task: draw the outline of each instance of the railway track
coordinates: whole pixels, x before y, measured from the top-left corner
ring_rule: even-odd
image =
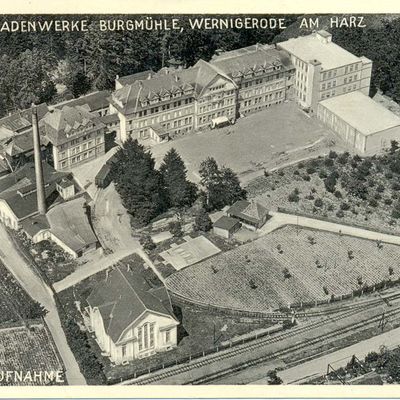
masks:
[[[272,336],[268,336],[254,340],[245,344],[240,344],[209,356],[197,360],[188,364],[180,365],[156,372],[151,375],[147,375],[142,377],[121,382],[122,385],[146,385],[155,383],[163,379],[178,375],[185,372],[211,364],[218,361],[225,360],[270,344],[304,333],[311,331],[330,322],[335,322],[359,313],[360,309],[365,310],[368,308],[374,307],[384,302],[387,304],[392,301],[400,298],[400,293],[397,293],[359,304],[350,309],[333,314],[327,314],[323,319],[285,331],[279,334]],[[366,324],[365,320],[360,323],[336,330],[324,335],[319,336],[304,343],[297,344],[279,352],[260,357],[256,359],[235,366],[219,372],[210,376],[206,376],[187,383],[194,384],[202,384],[231,373],[269,360],[276,357],[289,353],[338,335],[357,328]],[[385,313],[388,316],[393,315],[400,311],[400,305]],[[380,315],[369,320],[366,323],[371,324],[380,320]]]

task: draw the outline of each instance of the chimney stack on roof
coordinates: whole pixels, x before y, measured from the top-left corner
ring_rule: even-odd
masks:
[[[36,179],[37,201],[38,211],[40,215],[45,215],[47,210],[46,205],[46,200],[44,184],[43,171],[42,161],[41,156],[41,148],[39,130],[38,120],[37,113],[37,109],[34,104],[32,107],[32,128],[33,132],[34,152],[35,173]]]

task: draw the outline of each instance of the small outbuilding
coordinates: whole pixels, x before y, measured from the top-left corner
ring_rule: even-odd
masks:
[[[261,228],[264,225],[268,218],[268,210],[260,204],[254,201],[240,200],[232,205],[227,211],[227,216],[238,220],[249,229],[254,230]]]
[[[111,168],[110,164],[105,163],[95,177],[95,182],[96,186],[103,189],[107,187],[111,182],[111,173],[110,175]]]
[[[223,216],[217,220],[213,225],[213,230],[214,234],[218,235],[227,239],[231,238],[236,231],[240,229],[241,225],[241,223],[237,219],[226,216]]]

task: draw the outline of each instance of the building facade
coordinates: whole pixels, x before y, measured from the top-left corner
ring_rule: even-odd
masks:
[[[284,101],[288,98],[288,92],[292,85],[294,69],[288,56],[282,51],[259,45],[245,54],[233,51],[221,54],[213,59],[210,63],[200,60],[193,67],[185,69],[164,68],[157,73],[146,74],[147,79],[135,79],[141,75],[136,74],[125,81],[130,83],[122,86],[123,79],[119,78],[116,87],[119,87],[110,98],[110,112],[118,114],[120,121],[120,138],[123,143],[129,136],[139,139],[153,138],[157,143],[163,138],[212,127],[215,121],[224,119],[233,124],[237,118]]]
[[[317,118],[336,133],[348,146],[350,150],[364,156],[377,154],[390,147],[392,140],[399,140],[400,136],[400,117],[399,117],[361,92],[356,91],[344,95],[324,100],[318,104],[317,114]]]
[[[105,154],[105,143],[104,136],[106,127],[100,120],[100,118],[89,112],[81,106],[70,107],[65,105],[62,109],[56,109],[46,114],[40,123],[43,133],[52,145],[52,152],[54,168],[58,170],[66,170]]]
[[[354,91],[360,91],[367,95],[369,94],[372,65],[372,61],[364,57],[358,57],[354,55],[332,42],[332,35],[325,31],[319,31],[306,36],[291,39],[277,44],[278,48],[284,50],[290,55],[292,62],[296,69],[295,78],[295,91],[297,100],[300,106],[313,112],[316,111],[318,102],[326,99]]]
[[[120,139],[123,143],[129,136],[139,139],[147,139],[153,136],[155,131],[159,132],[158,136],[166,136],[170,137],[211,126],[213,118],[226,116],[234,121],[236,105],[236,86],[232,80],[216,68],[205,62],[201,60],[192,68],[175,70],[166,68],[144,80],[137,80],[115,91],[110,99],[110,113],[118,113],[120,121]],[[160,126],[164,131],[160,131]]]
[[[219,68],[237,84],[237,112],[238,116],[245,116],[251,113],[256,112],[282,102],[290,98],[291,94],[290,90],[294,82],[293,78],[295,70],[288,55],[284,52],[276,49],[272,46],[258,44],[246,48],[223,53],[213,57],[211,64]]]
[[[86,310],[89,314],[90,328],[95,333],[97,342],[104,353],[114,362],[118,364],[129,362],[135,359],[147,357],[157,353],[173,349],[177,344],[177,327],[179,323],[174,317],[168,294],[165,288],[151,289],[141,276],[137,275],[126,269],[118,267],[107,275],[104,281],[100,282],[87,299],[88,305]]]

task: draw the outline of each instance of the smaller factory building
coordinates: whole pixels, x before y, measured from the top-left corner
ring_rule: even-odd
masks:
[[[330,128],[348,144],[350,149],[361,155],[372,155],[377,154],[390,147],[391,141],[400,139],[400,117],[395,114],[359,91],[355,91],[346,94],[330,98],[320,102],[317,111],[317,118]]]

